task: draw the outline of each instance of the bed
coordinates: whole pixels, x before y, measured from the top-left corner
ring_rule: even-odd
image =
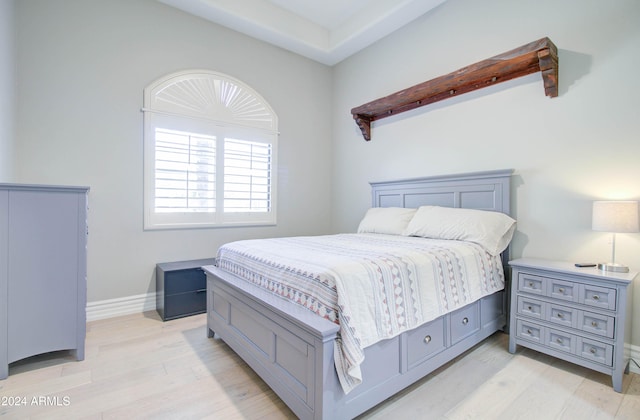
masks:
[[[424,323],[402,330],[363,348],[363,358],[356,366],[363,382],[345,388],[344,372],[336,365],[341,347],[344,323],[333,322],[330,315],[320,316],[302,305],[287,301],[278,295],[242,278],[241,273],[214,266],[204,266],[207,277],[207,330],[209,338],[217,334],[264,380],[298,417],[312,419],[329,419],[352,418],[362,413],[433,371],[506,326],[506,297],[507,279],[504,287]],[[372,183],[372,208],[401,208],[414,209],[426,207],[475,209],[510,214],[510,187],[511,169],[396,181]],[[497,258],[502,272],[507,276],[508,247]]]

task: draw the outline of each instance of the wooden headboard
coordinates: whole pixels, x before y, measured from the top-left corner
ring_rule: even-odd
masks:
[[[415,208],[425,205],[434,205],[446,207],[468,208],[501,212],[511,216],[510,195],[510,182],[513,169],[459,174],[380,182],[372,182],[372,207],[398,207]],[[502,257],[505,267],[509,257],[509,247],[503,253]]]

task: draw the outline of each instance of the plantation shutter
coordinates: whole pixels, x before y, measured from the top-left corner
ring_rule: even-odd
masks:
[[[271,144],[226,138],[224,142],[224,212],[267,212],[271,210],[271,175],[272,171],[271,160]]]
[[[155,208],[157,212],[214,212],[216,208],[216,166],[216,137],[157,128],[155,139],[156,148],[155,193]]]

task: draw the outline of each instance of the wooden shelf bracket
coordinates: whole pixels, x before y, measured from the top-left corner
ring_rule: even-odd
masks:
[[[504,53],[479,62],[445,75],[422,83],[354,108],[351,112],[366,141],[371,140],[371,122],[377,120],[443,100],[449,98],[540,71],[542,76],[546,96],[553,97],[558,96],[558,57],[557,48],[549,38],[546,37]]]

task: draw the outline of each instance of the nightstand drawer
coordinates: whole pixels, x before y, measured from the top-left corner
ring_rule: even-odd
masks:
[[[578,337],[578,341],[577,348],[578,348],[577,355],[586,359],[608,366],[613,366],[613,346],[611,345],[580,337]]]
[[[550,278],[548,281],[548,296],[557,299],[564,300],[570,302],[578,302],[579,290],[580,285],[572,282],[557,279]]]
[[[577,328],[578,322],[578,310],[577,310],[560,305],[550,301],[547,305],[546,319],[551,322],[555,324],[561,325],[570,328]]]
[[[545,337],[545,344],[551,348],[573,354],[575,353],[577,337],[571,334],[557,330],[551,329],[547,329]]]
[[[578,318],[578,328],[586,332],[599,335],[610,338],[614,338],[615,318],[608,316],[584,311],[580,311]]]
[[[544,296],[546,295],[546,288],[547,280],[543,277],[536,276],[525,273],[521,273],[518,278],[518,291],[530,293],[539,295]]]
[[[570,354],[579,356],[585,359],[608,366],[612,366],[613,354],[613,346],[609,344],[589,339],[547,327],[520,319],[516,319],[516,336],[520,339],[524,339],[557,350]]]
[[[553,302],[547,302],[527,296],[519,295],[517,298],[517,314],[521,315],[541,321],[548,321],[569,328],[575,328],[585,332],[610,338],[614,338],[615,318],[611,316],[581,310],[572,308]]]
[[[165,281],[164,288],[166,296],[182,293],[206,290],[206,276],[201,268],[192,268],[190,269],[178,270],[167,273],[165,273]]]
[[[168,319],[185,316],[202,313],[206,312],[206,289],[203,290],[166,296],[164,304],[164,315],[165,319]]]
[[[518,296],[518,314],[520,314],[539,319],[544,319],[546,311],[545,310],[545,303],[541,301],[524,296]]]
[[[540,326],[540,325],[523,320],[517,318],[516,325],[516,334],[518,338],[520,338],[535,342],[539,344],[543,344],[544,336],[544,327]]]
[[[607,288],[584,284],[582,286],[580,294],[580,303],[602,309],[612,310],[616,310],[616,290],[614,289]]]
[[[518,291],[541,296],[547,296],[552,298],[569,302],[579,302],[581,284],[568,281],[547,277],[537,276],[526,273],[519,273]]]

